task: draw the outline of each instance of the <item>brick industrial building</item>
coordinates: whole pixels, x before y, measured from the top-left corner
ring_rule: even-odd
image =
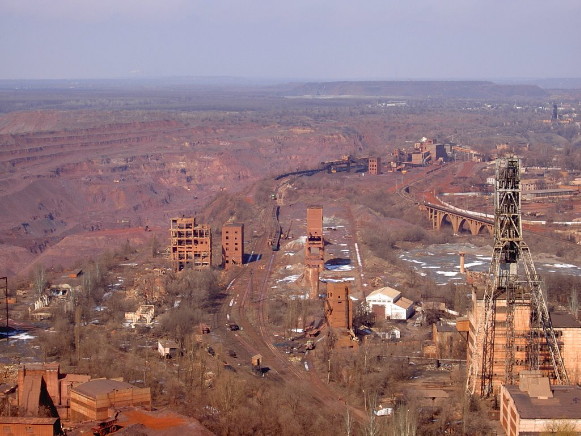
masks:
[[[51,418],[33,417],[0,417],[0,426],[2,429],[2,436],[54,436],[63,434],[61,427],[60,419],[55,417]]]
[[[377,157],[370,157],[368,161],[368,171],[370,175],[376,175],[381,174],[381,158]]]
[[[70,391],[75,386],[90,380],[90,376],[81,374],[60,374],[60,365],[56,363],[39,364],[27,364],[20,367],[18,371],[18,406],[23,409],[27,416],[38,416],[40,407],[50,410],[53,415],[65,418],[68,416],[68,408],[70,401]]]
[[[170,256],[175,272],[180,271],[188,266],[196,268],[207,268],[211,266],[212,251],[211,236],[211,230],[209,226],[204,224],[198,224],[193,216],[186,218],[175,218],[171,219],[170,235]]]
[[[128,406],[139,406],[147,409],[151,409],[151,394],[149,388],[138,388],[128,383],[122,381],[107,379],[95,379],[90,381],[76,386],[71,390],[70,399],[70,413],[71,419],[76,421],[93,420],[104,420],[115,415],[113,409]]]
[[[581,430],[581,409],[579,402],[581,395],[581,387],[569,385],[551,386],[548,379],[535,371],[528,371],[521,375],[519,385],[508,385],[500,387],[500,423],[507,436],[551,434],[579,434]]]
[[[223,226],[221,238],[222,240],[222,263],[225,268],[234,265],[243,265],[244,247],[244,224],[240,223],[228,223]]]
[[[553,326],[565,367],[571,383],[581,383],[581,324],[571,314],[564,312],[553,312],[551,316]],[[531,331],[530,320],[530,305],[523,304],[514,308],[514,329],[513,336],[515,352],[514,372],[518,373],[528,369],[526,352]],[[496,388],[505,380],[506,341],[506,329],[505,325],[506,311],[506,299],[498,299],[496,303],[496,315],[493,370],[493,384]],[[482,354],[476,348],[482,346],[482,341],[477,339],[478,322],[483,322],[484,314],[484,307],[483,290],[474,288],[472,294],[472,305],[468,317],[469,323],[468,346],[468,359]],[[539,359],[539,368],[544,375],[553,379],[554,375],[549,352],[542,347]],[[538,341],[543,342],[543,333],[539,330],[536,335]]]
[[[307,233],[305,245],[305,276],[310,289],[309,294],[310,298],[317,298],[319,287],[319,275],[323,268],[324,264],[324,252],[323,223],[323,209],[319,206],[309,206],[307,209]]]
[[[353,315],[352,302],[350,296],[350,289],[348,283],[327,283],[327,293],[325,303],[325,314],[327,323],[336,340],[335,347],[344,348],[352,348],[356,337],[353,331]]]

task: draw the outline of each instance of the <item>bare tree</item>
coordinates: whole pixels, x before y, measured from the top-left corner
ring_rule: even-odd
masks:
[[[35,289],[37,296],[40,296],[43,292],[48,283],[46,277],[46,272],[44,266],[40,264],[37,264],[34,269],[33,276],[33,280]]]
[[[391,430],[389,434],[395,436],[416,436],[418,425],[418,414],[416,408],[413,404],[401,404],[394,412]]]
[[[578,293],[576,288],[572,288],[570,298],[569,300],[569,304],[570,310],[573,315],[578,320],[579,302],[578,297]]]

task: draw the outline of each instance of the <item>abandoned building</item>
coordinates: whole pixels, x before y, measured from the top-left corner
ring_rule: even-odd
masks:
[[[154,305],[140,305],[136,312],[125,312],[125,322],[133,328],[138,325],[146,326],[150,326],[154,317],[155,309]]]
[[[327,323],[329,327],[335,336],[336,340],[335,346],[341,348],[352,348],[356,339],[353,329],[353,315],[352,302],[350,296],[350,289],[348,283],[327,283],[327,293],[325,301],[325,315]]]
[[[376,175],[381,174],[381,158],[379,157],[370,157],[368,163],[368,173],[371,175]]]
[[[375,315],[377,320],[393,319],[396,320],[405,320],[409,318],[413,315],[414,311],[413,301],[401,296],[401,292],[389,287],[383,287],[370,293],[366,298],[366,302],[371,312]]]
[[[464,344],[465,338],[458,330],[455,323],[449,323],[439,322],[432,324],[432,340],[435,346],[435,357],[440,358],[448,358],[453,357],[453,352],[460,341]]]
[[[202,268],[207,268],[211,266],[212,251],[211,240],[211,228],[207,225],[197,223],[194,216],[189,218],[175,218],[171,219],[170,234],[170,258],[173,264],[173,267],[176,272],[180,271],[187,267]]]
[[[158,352],[162,358],[170,359],[179,356],[181,350],[179,345],[176,341],[170,340],[158,340]]]
[[[240,223],[227,223],[222,228],[222,265],[226,268],[233,265],[243,265],[244,247],[244,224]]]
[[[60,374],[60,364],[54,363],[41,364],[23,364],[18,371],[18,406],[25,411],[27,416],[38,416],[41,407],[48,410],[55,416],[59,416],[62,418],[67,418],[70,399],[70,392],[73,387],[79,384],[84,383],[90,380],[90,376],[82,374]]]
[[[319,293],[319,275],[323,268],[324,264],[324,246],[325,244],[323,236],[323,209],[319,206],[309,206],[307,209],[307,234],[305,246],[305,276],[309,285],[309,298],[317,298]]]
[[[539,371],[525,371],[520,374],[519,385],[504,385],[500,387],[500,423],[507,436],[558,433],[559,430],[563,431],[568,430],[568,434],[575,432],[581,432],[581,408],[578,404],[581,400],[581,387],[576,385],[567,385],[551,386],[547,377],[542,377]]]
[[[70,417],[73,421],[96,420],[104,420],[116,414],[113,409],[128,406],[139,406],[147,409],[151,409],[151,393],[149,388],[139,388],[123,381],[108,379],[96,379],[80,384],[72,388],[70,394]]]

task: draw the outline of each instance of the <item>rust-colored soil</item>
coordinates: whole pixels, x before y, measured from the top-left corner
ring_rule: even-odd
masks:
[[[123,416],[128,419],[122,421],[122,424],[126,426],[137,423],[142,424],[147,427],[153,429],[166,429],[183,425],[187,422],[183,417],[168,411],[161,412],[157,412],[154,414],[147,414],[138,410],[133,410],[131,411],[124,412]]]

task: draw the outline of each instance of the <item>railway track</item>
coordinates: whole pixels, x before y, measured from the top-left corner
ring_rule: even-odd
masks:
[[[227,301],[217,315],[216,325],[220,325],[220,321],[226,320],[236,322],[240,327],[240,331],[232,332],[230,339],[236,341],[239,347],[243,348],[248,355],[262,354],[264,365],[270,368],[267,377],[279,377],[287,383],[294,385],[300,385],[325,407],[331,413],[335,413],[339,410],[349,410],[356,419],[363,421],[368,417],[363,411],[346,405],[321,379],[315,370],[315,366],[310,356],[306,355],[300,363],[290,361],[285,353],[274,345],[275,338],[268,320],[268,303],[270,296],[270,285],[269,281],[276,259],[276,253],[269,244],[266,231],[263,236],[255,240],[251,253],[261,253],[260,257],[244,266],[241,271],[229,285]],[[282,181],[278,186],[282,186],[286,182]]]

